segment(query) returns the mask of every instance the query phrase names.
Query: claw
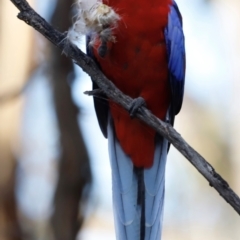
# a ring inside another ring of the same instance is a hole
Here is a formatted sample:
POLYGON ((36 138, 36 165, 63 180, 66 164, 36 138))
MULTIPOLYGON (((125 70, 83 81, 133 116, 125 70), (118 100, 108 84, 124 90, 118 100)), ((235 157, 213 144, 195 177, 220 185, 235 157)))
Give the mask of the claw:
POLYGON ((146 106, 146 103, 144 99, 145 98, 140 97, 133 99, 133 101, 131 103, 129 110, 130 116, 131 118, 135 117, 135 116, 137 112, 142 106, 146 106))

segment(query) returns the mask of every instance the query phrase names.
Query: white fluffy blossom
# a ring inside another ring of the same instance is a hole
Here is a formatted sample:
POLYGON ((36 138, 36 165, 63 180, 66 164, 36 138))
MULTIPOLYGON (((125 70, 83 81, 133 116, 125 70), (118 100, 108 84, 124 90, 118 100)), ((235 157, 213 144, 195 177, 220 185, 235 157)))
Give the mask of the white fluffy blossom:
POLYGON ((91 43, 95 41, 96 37, 98 37, 103 41, 110 41, 114 42, 115 39, 111 31, 116 27, 118 22, 120 18, 118 14, 110 7, 104 4, 103 4, 101 0, 77 0, 77 17, 75 22, 72 27, 68 32, 68 38, 71 42, 78 41, 82 35, 92 35, 91 43))

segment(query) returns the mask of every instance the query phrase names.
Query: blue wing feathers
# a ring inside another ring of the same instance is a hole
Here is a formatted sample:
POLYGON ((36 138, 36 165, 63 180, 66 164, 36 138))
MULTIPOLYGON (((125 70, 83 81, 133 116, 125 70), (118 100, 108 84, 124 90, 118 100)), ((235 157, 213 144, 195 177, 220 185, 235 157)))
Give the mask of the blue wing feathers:
MULTIPOLYGON (((109 108, 106 100, 107 98, 106 96, 101 98, 100 98, 96 96, 94 98, 94 106, 98 122, 101 130, 105 138, 107 138, 107 132, 108 114, 109 108)), ((91 36, 87 36, 86 41, 86 45, 87 55, 93 59, 100 69, 102 69, 101 68, 96 59, 93 53, 93 49, 89 43, 90 41, 91 36)), ((93 90, 99 88, 95 82, 93 82, 93 90)))
POLYGON ((168 19, 168 24, 165 30, 165 38, 167 47, 168 55, 168 64, 170 81, 172 96, 172 103, 171 103, 173 110, 174 115, 178 114, 181 108, 182 104, 184 91, 185 75, 185 44, 183 31, 182 26, 182 18, 176 3, 174 1, 170 8, 168 19))

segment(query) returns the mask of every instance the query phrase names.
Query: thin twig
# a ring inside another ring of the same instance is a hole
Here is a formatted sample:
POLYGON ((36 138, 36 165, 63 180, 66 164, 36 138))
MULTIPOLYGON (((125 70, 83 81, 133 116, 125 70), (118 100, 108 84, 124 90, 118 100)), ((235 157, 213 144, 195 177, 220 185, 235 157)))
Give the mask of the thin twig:
MULTIPOLYGON (((33 10, 25 0, 10 0, 20 11, 18 17, 34 28, 61 50, 79 66, 88 74, 90 75, 92 79, 102 90, 106 95, 109 98, 120 105, 127 110, 129 109, 132 99, 124 94, 116 88, 114 84, 106 78, 96 65, 92 59, 90 58, 75 46, 71 44, 65 39, 65 35, 57 31, 33 10)), ((215 188, 218 192, 235 210, 240 215, 240 200, 236 193, 230 188, 228 184, 214 169, 205 159, 190 146, 172 126, 160 120, 152 114, 149 110, 144 107, 142 107, 136 117, 140 119, 148 125, 153 128, 175 146, 195 167, 208 181, 210 185, 215 188)))

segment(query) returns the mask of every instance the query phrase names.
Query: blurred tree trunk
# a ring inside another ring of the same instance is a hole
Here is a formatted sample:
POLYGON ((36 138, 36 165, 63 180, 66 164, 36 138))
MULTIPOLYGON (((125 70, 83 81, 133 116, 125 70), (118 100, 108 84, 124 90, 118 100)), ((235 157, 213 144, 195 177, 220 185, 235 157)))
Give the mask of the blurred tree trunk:
MULTIPOLYGON (((52 219, 52 224, 55 240, 74 240, 84 219, 83 209, 81 204, 84 200, 84 195, 89 187, 91 180, 91 173, 89 159, 80 129, 78 123, 79 110, 72 101, 70 85, 74 79, 73 63, 59 52, 60 51, 51 45, 51 56, 50 65, 51 77, 53 89, 53 94, 60 134, 60 147, 59 178, 56 190, 54 203, 55 210, 52 219)), ((66 31, 72 25, 71 8, 73 1, 67 0, 58 0, 56 8, 52 18, 52 24, 62 31, 66 31)))
MULTIPOLYGON (((0 186, 0 240, 18 240, 22 239, 20 227, 18 222, 16 201, 15 196, 15 181, 16 159, 14 152, 17 148, 22 109, 23 97, 13 98, 6 102, 0 102, 0 186)), ((17 15, 17 9, 12 5, 10 1, 0 0, 0 99, 2 100, 1 96, 13 95, 11 93, 18 92, 25 85, 33 65, 29 66, 29 62, 34 62, 31 60, 33 45, 33 31, 27 26, 19 21, 17 18, 9 17, 9 15, 17 15), (17 37, 21 35, 21 38, 17 37)))

